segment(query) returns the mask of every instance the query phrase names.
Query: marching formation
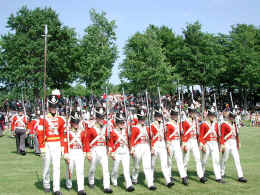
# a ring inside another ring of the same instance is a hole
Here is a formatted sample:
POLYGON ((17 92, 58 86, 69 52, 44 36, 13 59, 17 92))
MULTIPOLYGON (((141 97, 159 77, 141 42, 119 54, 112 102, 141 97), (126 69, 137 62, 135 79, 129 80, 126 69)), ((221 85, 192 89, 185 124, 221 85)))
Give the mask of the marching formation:
POLYGON ((212 157, 213 169, 217 183, 224 184, 226 163, 231 153, 233 157, 237 172, 238 182, 246 183, 248 179, 244 177, 239 155, 240 144, 239 137, 239 129, 240 125, 239 112, 234 108, 232 112, 228 109, 222 112, 218 111, 218 107, 216 101, 208 108, 203 116, 197 111, 199 105, 193 98, 187 109, 184 109, 183 102, 180 97, 174 98, 160 95, 159 87, 157 97, 151 98, 147 91, 140 98, 125 94, 114 96, 106 94, 99 98, 91 97, 87 102, 81 99, 61 98, 59 90, 54 90, 47 100, 43 110, 38 106, 33 112, 27 113, 24 102, 16 106, 17 113, 11 118, 11 129, 16 138, 17 154, 26 155, 25 143, 28 138, 30 147, 35 149, 35 155, 40 155, 43 160, 43 187, 45 192, 50 192, 50 169, 52 165, 53 191, 55 195, 61 195, 60 184, 60 170, 61 158, 66 161, 66 190, 72 190, 72 179, 75 167, 78 195, 86 195, 84 182, 85 174, 84 166, 86 157, 89 163, 88 178, 88 188, 95 188, 95 175, 98 164, 102 166, 104 193, 112 193, 111 185, 118 186, 119 166, 122 164, 126 192, 135 191, 134 185, 140 183, 139 173, 141 162, 145 178, 145 182, 149 190, 156 190, 155 179, 155 167, 157 158, 160 162, 160 167, 166 187, 170 188, 176 183, 172 175, 172 163, 175 158, 179 175, 183 185, 188 186, 189 182, 188 168, 191 152, 196 164, 196 170, 199 181, 204 184, 208 181, 205 174, 208 158, 212 157), (109 158, 112 158, 112 171, 109 173, 109 158), (133 159, 133 167, 130 171, 130 163, 133 159))

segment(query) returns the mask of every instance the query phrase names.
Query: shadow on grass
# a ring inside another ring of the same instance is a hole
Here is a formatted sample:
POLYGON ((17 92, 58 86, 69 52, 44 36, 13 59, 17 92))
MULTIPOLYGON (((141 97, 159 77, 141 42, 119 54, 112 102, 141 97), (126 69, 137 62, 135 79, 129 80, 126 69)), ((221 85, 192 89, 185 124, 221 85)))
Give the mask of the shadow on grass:
POLYGON ((198 176, 197 177, 197 172, 195 171, 187 171, 188 179, 197 182, 195 183, 200 183, 200 180, 198 176))
POLYGON ((118 187, 119 187, 124 190, 125 190, 125 181, 124 176, 122 173, 118 178, 118 187))
MULTIPOLYGON (((94 181, 95 187, 99 188, 102 192, 104 189, 103 182, 103 178, 99 179, 96 179, 95 177, 94 181)), ((84 181, 84 185, 86 186, 91 190, 89 187, 89 184, 88 177, 85 177, 84 181)))
MULTIPOLYGON (((28 154, 35 156, 37 156, 34 151, 26 151, 26 155, 25 156, 28 154)), ((16 151, 12 151, 9 153, 13 154, 22 155, 16 151)))
POLYGON ((161 179, 162 177, 164 181, 164 177, 162 172, 155 171, 154 174, 154 183, 160 184, 161 185, 165 185, 165 182, 162 182, 161 179))

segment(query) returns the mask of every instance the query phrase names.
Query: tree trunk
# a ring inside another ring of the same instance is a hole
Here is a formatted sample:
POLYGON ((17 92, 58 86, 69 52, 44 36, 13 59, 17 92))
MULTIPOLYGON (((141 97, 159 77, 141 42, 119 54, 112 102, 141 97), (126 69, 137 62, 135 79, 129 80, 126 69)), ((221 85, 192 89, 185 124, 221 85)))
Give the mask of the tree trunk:
POLYGON ((34 88, 33 91, 34 97, 39 98, 40 98, 40 92, 39 88, 34 88))

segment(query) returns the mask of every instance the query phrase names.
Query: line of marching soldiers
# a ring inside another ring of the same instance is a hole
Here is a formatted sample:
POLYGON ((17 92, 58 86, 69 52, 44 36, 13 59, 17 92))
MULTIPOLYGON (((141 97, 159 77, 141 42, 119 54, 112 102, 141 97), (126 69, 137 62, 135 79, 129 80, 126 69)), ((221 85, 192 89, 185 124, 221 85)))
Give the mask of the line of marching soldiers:
MULTIPOLYGON (((151 124, 147 123, 147 110, 141 107, 138 108, 136 114, 127 116, 123 110, 113 115, 109 115, 103 107, 96 107, 88 120, 83 120, 80 113, 76 111, 72 111, 69 118, 67 118, 57 115, 57 110, 58 98, 54 95, 48 96, 48 114, 37 119, 30 126, 37 139, 39 152, 43 159, 43 187, 45 192, 50 192, 50 166, 53 165, 53 191, 55 195, 62 194, 60 190, 60 161, 63 157, 67 163, 66 174, 66 186, 67 190, 72 189, 72 181, 73 169, 75 168, 76 172, 78 195, 85 195, 84 184, 84 160, 86 157, 89 161, 88 184, 90 188, 95 188, 95 172, 98 164, 102 165, 103 175, 103 184, 105 193, 112 193, 110 182, 116 187, 120 162, 122 164, 125 183, 126 191, 131 192, 135 190, 134 185, 138 184, 138 178, 141 161, 143 167, 146 183, 149 190, 156 190, 154 183, 154 174, 156 159, 160 158, 160 165, 165 181, 165 185, 170 188, 174 185, 174 181, 171 170, 173 157, 175 158, 179 174, 182 179, 182 184, 188 186, 188 177, 187 172, 190 153, 192 153, 196 164, 196 169, 198 178, 201 183, 206 183, 205 171, 208 158, 212 157, 213 168, 217 183, 225 183, 223 179, 225 175, 225 165, 231 152, 236 168, 239 182, 248 182, 244 176, 240 162, 239 151, 240 145, 238 136, 239 131, 235 122, 235 115, 230 112, 225 113, 225 120, 219 123, 214 112, 209 111, 205 120, 200 119, 200 115, 193 109, 189 109, 187 117, 174 108, 171 108, 163 113, 159 108, 154 110, 154 119, 151 124), (112 157, 113 161, 112 171, 110 176, 108 162, 109 157, 112 157), (130 161, 132 155, 134 162, 131 177, 130 174, 130 161)), ((12 124, 12 128, 15 132, 17 138, 24 135, 25 124, 27 123, 26 118, 21 111, 13 119, 12 124)), ((19 151, 24 155, 25 151, 22 143, 17 146, 19 151)))

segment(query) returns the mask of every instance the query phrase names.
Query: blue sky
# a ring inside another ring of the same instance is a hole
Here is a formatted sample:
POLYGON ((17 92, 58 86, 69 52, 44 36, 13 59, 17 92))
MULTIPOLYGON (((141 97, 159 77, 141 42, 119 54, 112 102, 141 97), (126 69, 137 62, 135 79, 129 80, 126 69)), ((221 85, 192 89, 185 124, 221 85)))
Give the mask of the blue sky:
POLYGON ((117 61, 113 69, 113 74, 110 81, 115 84, 119 83, 118 72, 118 64, 120 64, 123 58, 123 48, 128 38, 138 31, 142 32, 149 24, 160 25, 166 25, 173 29, 175 33, 180 34, 187 23, 191 23, 197 20, 203 25, 203 30, 212 33, 228 33, 232 24, 242 23, 253 24, 259 27, 260 21, 260 0, 181 0, 96 0, 0 0, 0 34, 4 34, 8 32, 6 26, 7 20, 11 13, 16 13, 21 6, 26 5, 30 8, 41 7, 52 7, 59 15, 60 19, 64 24, 74 28, 81 38, 84 34, 84 29, 90 24, 89 11, 92 7, 98 11, 105 11, 109 19, 115 20, 118 27, 116 31, 118 39, 117 43, 120 53, 120 57, 117 61))

